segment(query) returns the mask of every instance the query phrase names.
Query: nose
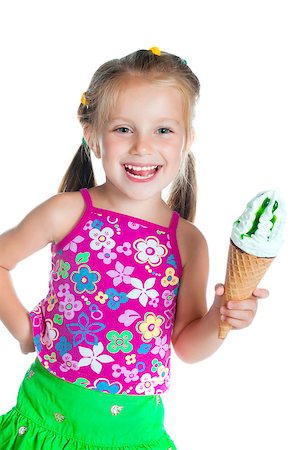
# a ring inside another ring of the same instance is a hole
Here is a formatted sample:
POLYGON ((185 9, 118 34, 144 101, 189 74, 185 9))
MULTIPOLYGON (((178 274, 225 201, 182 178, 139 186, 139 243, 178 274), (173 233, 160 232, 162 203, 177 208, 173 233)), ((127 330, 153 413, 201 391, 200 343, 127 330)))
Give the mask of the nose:
POLYGON ((131 146, 130 153, 136 155, 143 155, 152 154, 152 143, 150 139, 147 135, 137 134, 135 137, 134 141, 131 146))

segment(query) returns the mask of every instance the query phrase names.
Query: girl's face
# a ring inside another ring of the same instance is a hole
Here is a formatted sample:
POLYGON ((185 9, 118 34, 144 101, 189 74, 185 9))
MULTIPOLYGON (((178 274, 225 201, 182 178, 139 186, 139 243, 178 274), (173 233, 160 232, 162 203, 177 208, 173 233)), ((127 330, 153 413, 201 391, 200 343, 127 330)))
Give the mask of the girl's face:
POLYGON ((142 200, 161 196, 161 191, 172 182, 178 172, 185 143, 185 127, 183 109, 182 95, 175 87, 161 86, 145 80, 134 78, 127 80, 121 92, 115 107, 111 112, 110 117, 100 133, 99 140, 99 148, 106 177, 106 187, 115 189, 131 199, 142 200))

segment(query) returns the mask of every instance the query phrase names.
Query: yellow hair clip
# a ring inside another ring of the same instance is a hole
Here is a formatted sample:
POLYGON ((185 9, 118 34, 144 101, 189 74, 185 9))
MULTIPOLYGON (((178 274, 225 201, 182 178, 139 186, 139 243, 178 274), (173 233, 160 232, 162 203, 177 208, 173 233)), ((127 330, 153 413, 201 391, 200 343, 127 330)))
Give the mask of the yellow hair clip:
POLYGON ((148 50, 150 51, 154 54, 158 56, 162 55, 161 54, 160 49, 157 47, 152 47, 148 50))
POLYGON ((85 105, 83 106, 88 106, 88 102, 86 98, 85 93, 83 93, 81 99, 81 104, 85 105))

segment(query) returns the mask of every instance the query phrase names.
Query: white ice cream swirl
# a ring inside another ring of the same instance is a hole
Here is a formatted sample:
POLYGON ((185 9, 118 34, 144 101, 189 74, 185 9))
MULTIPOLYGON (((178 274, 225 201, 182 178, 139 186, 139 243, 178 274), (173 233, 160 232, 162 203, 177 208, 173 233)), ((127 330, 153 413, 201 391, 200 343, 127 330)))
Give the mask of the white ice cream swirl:
POLYGON ((285 213, 284 204, 280 197, 275 190, 258 193, 248 204, 244 212, 234 224, 231 235, 231 239, 235 245, 245 252, 260 257, 275 257, 278 253, 283 242, 283 234, 285 222, 285 213))

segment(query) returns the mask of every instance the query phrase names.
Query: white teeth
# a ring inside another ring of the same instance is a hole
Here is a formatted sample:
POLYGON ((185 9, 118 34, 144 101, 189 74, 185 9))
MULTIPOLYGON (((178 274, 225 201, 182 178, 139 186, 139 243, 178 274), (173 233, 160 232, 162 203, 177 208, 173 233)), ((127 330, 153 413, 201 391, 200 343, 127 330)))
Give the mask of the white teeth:
POLYGON ((152 175, 153 177, 155 173, 150 174, 146 176, 143 176, 130 173, 129 175, 132 177, 140 179, 147 179, 152 177, 152 175))
POLYGON ((154 165, 156 166, 143 166, 145 167, 136 166, 125 164, 125 167, 131 170, 140 171, 152 170, 157 168, 158 166, 154 165))

